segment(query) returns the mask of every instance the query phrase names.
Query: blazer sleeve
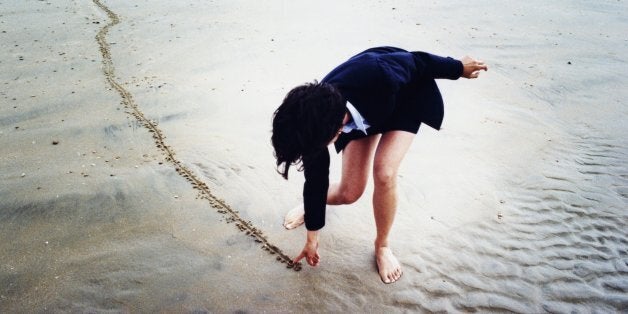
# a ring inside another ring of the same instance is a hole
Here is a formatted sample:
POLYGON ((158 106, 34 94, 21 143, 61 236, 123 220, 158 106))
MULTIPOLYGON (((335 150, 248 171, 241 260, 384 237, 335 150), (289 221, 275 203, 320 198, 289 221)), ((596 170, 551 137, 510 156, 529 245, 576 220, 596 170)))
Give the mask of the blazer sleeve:
POLYGON ((326 203, 329 184, 329 172, 330 158, 328 149, 326 147, 312 156, 303 157, 303 164, 305 180, 303 191, 303 196, 305 215, 304 219, 307 230, 313 231, 321 229, 325 224, 326 203))
POLYGON ((389 85, 394 93, 415 79, 438 79, 442 78, 453 79, 458 79, 462 74, 463 67, 461 62, 450 57, 443 57, 423 52, 392 51, 394 52, 383 53, 377 56, 377 62, 388 81, 389 85))
POLYGON ((442 78, 456 80, 463 74, 463 66, 461 61, 448 57, 443 57, 420 51, 416 51, 411 53, 418 67, 423 69, 425 75, 431 78, 438 79, 442 78))

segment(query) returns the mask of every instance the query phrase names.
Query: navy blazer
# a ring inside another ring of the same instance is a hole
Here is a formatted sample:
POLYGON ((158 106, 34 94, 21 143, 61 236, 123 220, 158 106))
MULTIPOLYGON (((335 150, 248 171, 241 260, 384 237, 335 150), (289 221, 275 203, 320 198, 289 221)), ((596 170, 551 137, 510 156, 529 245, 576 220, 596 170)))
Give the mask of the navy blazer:
MULTIPOLYGON (((334 69, 323 78, 322 82, 334 85, 368 122, 375 129, 384 124, 392 114, 396 105, 407 93, 400 93, 406 88, 411 88, 415 99, 421 100, 415 105, 420 106, 421 122, 439 130, 442 123, 444 113, 442 97, 434 79, 442 78, 457 79, 462 75, 463 67, 460 61, 447 57, 442 57, 423 52, 410 52, 396 47, 376 47, 364 51, 354 56, 334 69)), ((329 168, 330 158, 328 150, 326 148, 309 156, 303 156, 303 165, 305 180, 303 193, 305 214, 305 225, 308 230, 317 230, 324 227, 327 192, 329 185, 329 168)), ((347 143, 340 141, 336 143, 337 152, 342 150, 347 143)))

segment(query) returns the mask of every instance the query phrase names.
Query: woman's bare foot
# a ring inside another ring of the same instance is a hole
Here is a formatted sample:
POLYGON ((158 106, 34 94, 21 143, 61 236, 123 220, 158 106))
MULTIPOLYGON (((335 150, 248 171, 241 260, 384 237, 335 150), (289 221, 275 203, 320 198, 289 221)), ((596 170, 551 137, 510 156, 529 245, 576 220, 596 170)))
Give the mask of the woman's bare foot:
POLYGON ((375 254, 379 273, 382 281, 387 284, 392 283, 396 281, 401 277, 402 273, 401 267, 397 259, 393 254, 389 247, 376 247, 375 254))
POLYGON ((288 212, 285 217, 283 226, 287 229, 293 229, 299 226, 304 223, 304 206, 301 204, 288 212))

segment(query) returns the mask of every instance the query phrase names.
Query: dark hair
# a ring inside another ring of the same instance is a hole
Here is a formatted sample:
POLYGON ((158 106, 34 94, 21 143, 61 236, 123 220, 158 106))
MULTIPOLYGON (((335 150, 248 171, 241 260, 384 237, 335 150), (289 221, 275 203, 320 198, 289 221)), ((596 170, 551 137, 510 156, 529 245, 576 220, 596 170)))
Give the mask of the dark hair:
POLYGON ((289 167, 300 163, 303 157, 309 156, 317 153, 327 146, 336 135, 342 124, 346 108, 346 102, 344 98, 336 88, 329 84, 314 81, 294 88, 288 93, 279 107, 274 113, 273 117, 271 141, 274 148, 277 165, 277 171, 287 180, 289 167))

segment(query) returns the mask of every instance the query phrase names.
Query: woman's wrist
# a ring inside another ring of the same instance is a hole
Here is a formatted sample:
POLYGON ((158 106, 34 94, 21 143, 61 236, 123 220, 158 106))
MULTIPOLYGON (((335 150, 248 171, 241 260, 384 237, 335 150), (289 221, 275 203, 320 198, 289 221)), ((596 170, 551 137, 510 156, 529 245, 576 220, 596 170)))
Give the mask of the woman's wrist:
POLYGON ((315 231, 308 230, 307 233, 307 242, 310 243, 318 243, 318 240, 319 230, 315 230, 315 231))

